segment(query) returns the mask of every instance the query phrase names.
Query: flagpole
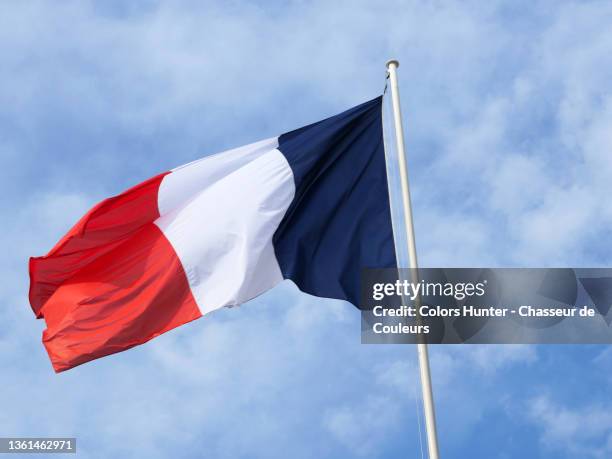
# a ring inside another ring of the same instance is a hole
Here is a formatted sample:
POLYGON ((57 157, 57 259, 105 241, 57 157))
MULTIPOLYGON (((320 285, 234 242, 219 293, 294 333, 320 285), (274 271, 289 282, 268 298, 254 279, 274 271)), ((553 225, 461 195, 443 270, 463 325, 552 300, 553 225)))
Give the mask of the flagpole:
MULTIPOLYGON (((397 75, 398 60, 389 60, 386 65, 390 81, 393 117, 400 177, 404 219, 408 247, 409 265, 411 269, 412 276, 416 276, 418 266, 409 186, 400 103, 397 75)), ((417 346, 420 374, 428 448, 430 459, 439 459, 434 403, 431 379, 427 343, 419 342, 417 346)), ((412 280, 418 282, 417 278, 412 280)))

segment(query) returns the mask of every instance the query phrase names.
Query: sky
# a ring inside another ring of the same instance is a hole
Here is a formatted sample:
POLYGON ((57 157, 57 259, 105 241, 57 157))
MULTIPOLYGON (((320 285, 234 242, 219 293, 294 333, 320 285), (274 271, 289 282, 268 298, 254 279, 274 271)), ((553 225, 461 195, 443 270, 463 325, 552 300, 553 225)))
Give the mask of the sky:
MULTIPOLYGON (((4 1, 0 6, 0 156, 3 166, 0 195, 2 257, 0 261, 0 436, 77 436, 78 457, 166 458, 420 458, 424 436, 419 434, 419 385, 415 348, 406 345, 361 345, 359 312, 348 303, 310 297, 288 281, 241 307, 221 310, 136 348, 54 375, 40 339, 45 323, 35 320, 28 303, 27 257, 45 254, 82 214, 94 204, 156 174, 206 155, 282 133, 335 114, 382 93, 387 59, 398 58, 419 264, 431 267, 609 267, 611 263, 612 191, 612 2, 604 1, 290 1, 286 2, 188 1, 24 1, 4 1)), ((455 345, 429 348, 442 458, 604 459, 612 457, 612 349, 606 346, 455 345)))

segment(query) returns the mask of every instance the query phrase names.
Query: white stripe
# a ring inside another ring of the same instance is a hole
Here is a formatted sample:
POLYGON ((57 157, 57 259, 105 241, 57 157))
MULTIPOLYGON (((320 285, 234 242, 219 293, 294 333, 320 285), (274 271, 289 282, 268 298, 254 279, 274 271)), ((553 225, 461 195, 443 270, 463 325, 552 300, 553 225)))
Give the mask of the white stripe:
POLYGON ((268 290, 283 279, 272 245, 272 237, 294 197, 294 178, 290 167, 282 153, 277 150, 278 138, 272 138, 207 157, 174 170, 164 178, 159 189, 158 202, 161 217, 155 222, 172 245, 183 265, 194 297, 203 314, 222 307, 240 304, 268 290))

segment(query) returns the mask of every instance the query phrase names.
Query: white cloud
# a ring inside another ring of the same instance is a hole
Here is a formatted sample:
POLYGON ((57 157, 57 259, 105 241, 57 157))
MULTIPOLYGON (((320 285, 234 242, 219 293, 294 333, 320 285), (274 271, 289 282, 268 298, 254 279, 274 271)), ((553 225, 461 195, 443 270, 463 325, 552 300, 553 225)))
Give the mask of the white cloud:
POLYGON ((561 451, 564 455, 573 457, 605 459, 612 455, 612 408, 608 403, 595 405, 591 404, 575 408, 571 408, 556 402, 544 395, 528 401, 528 415, 538 430, 542 431, 541 440, 546 448, 557 452, 561 451))
POLYGON ((400 405, 388 396, 378 395, 365 395, 364 400, 350 405, 326 411, 324 422, 325 427, 352 453, 360 457, 380 457, 380 446, 393 434, 399 432, 400 410, 400 405))

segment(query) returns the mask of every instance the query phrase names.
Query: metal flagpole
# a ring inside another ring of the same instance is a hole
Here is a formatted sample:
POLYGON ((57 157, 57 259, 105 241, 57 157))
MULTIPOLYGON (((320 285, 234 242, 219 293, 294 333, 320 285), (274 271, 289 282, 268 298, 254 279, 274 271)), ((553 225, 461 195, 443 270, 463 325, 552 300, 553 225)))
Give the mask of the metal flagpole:
MULTIPOLYGON (((404 219, 408 246, 409 264, 412 276, 416 276, 418 266, 409 186, 400 103, 397 75, 398 60, 390 60, 386 64, 390 81, 393 116, 400 176, 404 219)), ((427 344, 423 342, 417 344, 425 422, 427 435, 429 456, 430 459, 439 459, 436 423, 427 344)), ((413 279, 413 282, 418 282, 418 279, 413 279)))

